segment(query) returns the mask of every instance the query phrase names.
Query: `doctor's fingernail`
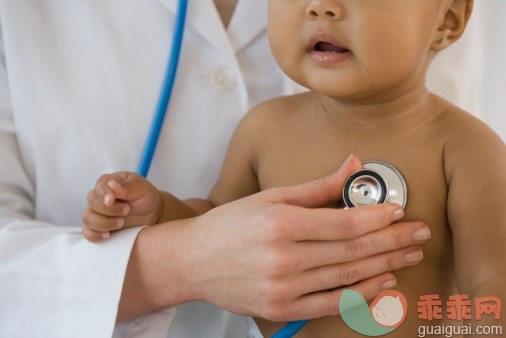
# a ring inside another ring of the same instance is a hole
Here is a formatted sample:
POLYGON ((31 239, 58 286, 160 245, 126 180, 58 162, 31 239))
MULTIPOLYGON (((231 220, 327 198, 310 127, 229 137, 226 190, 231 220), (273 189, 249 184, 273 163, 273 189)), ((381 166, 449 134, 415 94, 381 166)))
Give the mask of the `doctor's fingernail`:
POLYGON ((124 224, 124 219, 120 219, 117 221, 117 225, 116 228, 119 229, 123 228, 124 224))
POLYGON ((421 249, 416 249, 407 253, 404 258, 404 262, 408 264, 416 264, 420 262, 423 258, 423 253, 421 249))
POLYGON ((349 155, 348 157, 343 164, 342 167, 346 167, 350 162, 354 156, 353 155, 354 154, 349 155))
POLYGON ((392 279, 385 282, 380 286, 381 290, 388 290, 396 287, 397 285, 397 283, 395 279, 392 279))
POLYGON ((393 212, 392 217, 392 221, 394 222, 399 220, 403 218, 405 214, 404 210, 401 208, 399 208, 393 212))
POLYGON ((108 239, 110 236, 110 232, 105 232, 103 233, 102 234, 102 238, 104 239, 108 239))
POLYGON ((428 227, 426 226, 424 226, 414 231, 412 235, 412 239, 417 242, 429 240, 431 236, 431 233, 428 227))

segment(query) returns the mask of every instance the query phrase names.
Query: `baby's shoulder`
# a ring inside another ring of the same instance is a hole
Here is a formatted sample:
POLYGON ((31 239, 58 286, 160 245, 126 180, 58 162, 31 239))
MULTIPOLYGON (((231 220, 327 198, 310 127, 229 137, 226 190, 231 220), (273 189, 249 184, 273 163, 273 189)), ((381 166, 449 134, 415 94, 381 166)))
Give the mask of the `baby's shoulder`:
POLYGON ((234 134, 234 141, 241 140, 246 143, 255 148, 259 147, 263 144, 268 144, 274 138, 278 137, 282 133, 288 133, 292 130, 289 126, 294 125, 294 117, 301 111, 299 105, 306 101, 305 94, 298 94, 290 96, 285 96, 271 99, 263 102, 253 107, 241 120, 234 134))
POLYGON ((277 122, 282 122, 288 120, 293 120, 297 116, 299 112, 303 111, 305 106, 307 106, 310 101, 311 93, 301 93, 292 95, 277 97, 263 102, 253 107, 244 118, 245 123, 260 123, 269 125, 273 125, 277 122))
POLYGON ((494 132, 492 128, 475 116, 441 99, 441 105, 440 106, 441 110, 436 120, 439 132, 444 135, 444 153, 445 167, 447 174, 452 173, 458 168, 468 168, 480 163, 487 163, 491 166, 503 170, 506 160, 506 145, 502 139, 494 132))
POLYGON ((500 138, 493 130, 493 129, 477 117, 465 111, 441 98, 436 98, 439 112, 438 117, 436 121, 439 127, 446 137, 446 145, 449 147, 455 147, 462 148, 465 144, 484 145, 490 143, 505 144, 500 138))

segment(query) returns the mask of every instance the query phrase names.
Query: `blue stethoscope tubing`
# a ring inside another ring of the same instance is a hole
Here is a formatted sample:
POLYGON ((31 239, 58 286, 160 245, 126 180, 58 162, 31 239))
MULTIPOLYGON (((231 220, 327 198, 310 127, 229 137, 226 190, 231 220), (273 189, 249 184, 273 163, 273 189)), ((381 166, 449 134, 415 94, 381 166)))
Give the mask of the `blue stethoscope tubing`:
MULTIPOLYGON (((164 79, 150 129, 140 161, 137 173, 145 178, 149 171, 160 135, 162 126, 169 106, 176 76, 181 52, 185 25, 187 13, 188 0, 179 0, 175 18, 173 39, 164 79)), ((309 320, 300 320, 298 321, 293 321, 284 326, 282 329, 272 336, 272 338, 292 338, 309 320)))
POLYGON ((299 321, 294 321, 290 322, 287 324, 281 329, 270 338, 291 338, 297 333, 307 324, 309 320, 297 320, 299 321))
POLYGON ((166 71, 159 98, 150 129, 141 158, 137 172, 141 176, 146 177, 148 173, 156 148, 160 135, 161 130, 166 114, 170 102, 173 89, 181 52, 187 11, 188 0, 179 0, 174 25, 174 31, 170 55, 168 61, 166 71))

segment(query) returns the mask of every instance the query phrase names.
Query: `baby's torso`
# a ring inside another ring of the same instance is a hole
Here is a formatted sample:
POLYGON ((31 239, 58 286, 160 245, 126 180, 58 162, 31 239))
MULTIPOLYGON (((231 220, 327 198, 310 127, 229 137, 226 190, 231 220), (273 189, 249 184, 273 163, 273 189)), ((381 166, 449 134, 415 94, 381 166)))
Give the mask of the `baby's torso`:
MULTIPOLYGON (((440 325, 444 322, 433 321, 429 323, 418 319, 418 310, 417 303, 421 297, 428 295, 438 295, 443 305, 450 295, 458 294, 454 279, 452 235, 447 219, 446 206, 448 184, 444 166, 445 139, 438 123, 431 119, 423 120, 404 129, 402 121, 377 126, 348 125, 330 121, 323 123, 316 118, 302 119, 291 118, 290 126, 280 127, 272 141, 259 152, 257 173, 261 189, 300 183, 322 177, 335 171, 349 155, 353 154, 362 160, 378 160, 387 162, 397 168, 403 175, 407 185, 408 195, 404 221, 418 220, 427 223, 431 230, 432 236, 429 242, 423 246, 424 260, 420 265, 395 272, 398 283, 397 289, 407 298, 408 310, 406 320, 400 328, 387 336, 391 337, 414 337, 418 335, 418 327, 422 325, 440 325)), ((327 317, 311 321, 296 337, 364 337, 346 326, 341 317, 327 317)), ((283 324, 257 320, 262 333, 267 337, 279 330, 283 324)), ((445 324, 458 325, 457 321, 445 324)))

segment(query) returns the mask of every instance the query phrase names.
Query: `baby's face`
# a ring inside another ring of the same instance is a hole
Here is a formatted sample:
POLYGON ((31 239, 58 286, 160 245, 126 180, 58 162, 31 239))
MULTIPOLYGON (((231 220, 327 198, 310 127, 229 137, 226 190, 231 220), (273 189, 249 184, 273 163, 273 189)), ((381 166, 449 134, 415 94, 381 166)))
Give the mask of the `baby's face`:
POLYGON ((436 37, 437 28, 442 24, 445 10, 453 0, 269 0, 269 38, 274 56, 285 73, 297 82, 327 96, 355 100, 397 95, 415 86, 423 85, 426 69, 434 54, 429 48, 436 37))

